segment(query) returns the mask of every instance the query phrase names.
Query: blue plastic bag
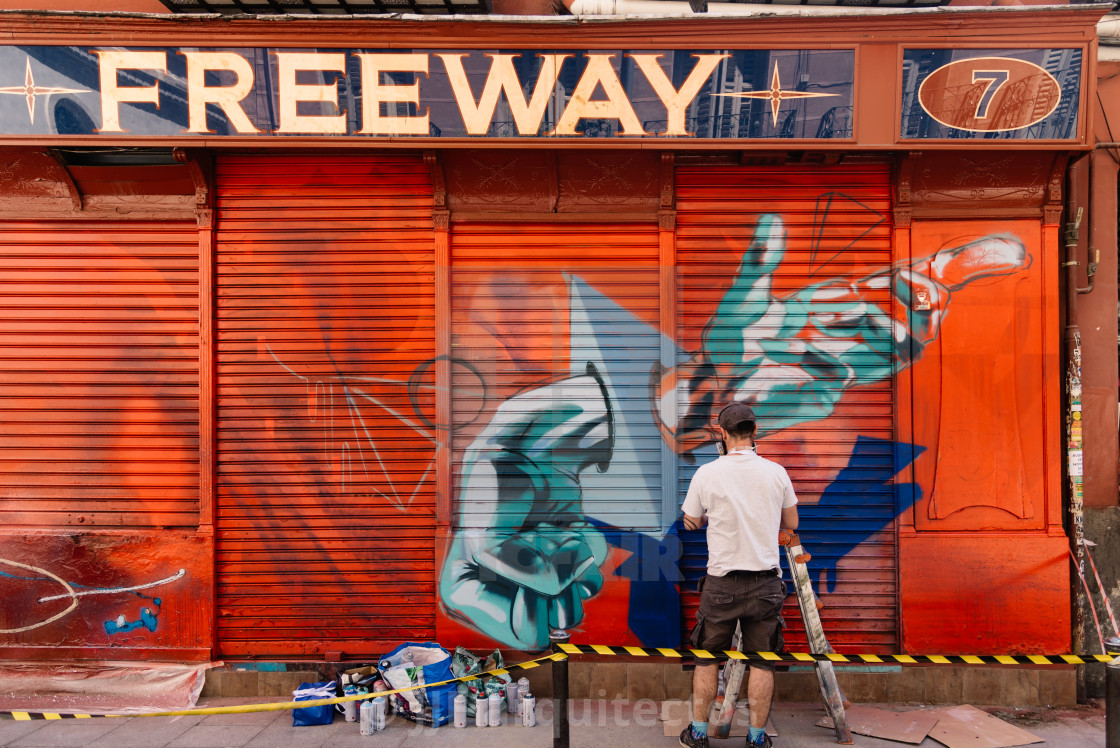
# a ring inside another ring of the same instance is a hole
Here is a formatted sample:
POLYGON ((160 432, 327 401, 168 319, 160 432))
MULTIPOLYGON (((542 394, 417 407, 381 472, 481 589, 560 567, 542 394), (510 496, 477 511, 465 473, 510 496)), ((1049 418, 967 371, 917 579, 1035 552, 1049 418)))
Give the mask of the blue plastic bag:
MULTIPOLYGON (((326 705, 294 709, 292 713, 294 726, 328 725, 333 722, 334 706, 326 705)), ((323 699, 335 697, 335 681, 302 683, 293 694, 293 702, 306 701, 323 699)))
POLYGON ((407 642, 381 658, 379 668, 384 678, 392 688, 407 688, 412 689, 393 695, 393 712, 416 723, 437 727, 450 722, 453 716, 454 699, 458 692, 456 683, 449 683, 439 686, 425 685, 453 679, 450 653, 435 643, 419 643, 407 642))

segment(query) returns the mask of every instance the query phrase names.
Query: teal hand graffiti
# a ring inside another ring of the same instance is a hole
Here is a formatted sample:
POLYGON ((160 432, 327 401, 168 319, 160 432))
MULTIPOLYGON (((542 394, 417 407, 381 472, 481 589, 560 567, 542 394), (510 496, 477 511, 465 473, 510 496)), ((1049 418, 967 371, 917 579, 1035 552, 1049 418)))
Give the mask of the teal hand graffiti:
POLYGON ((608 546, 603 534, 584 519, 579 473, 595 465, 604 470, 610 463, 613 445, 613 421, 604 385, 591 366, 587 375, 545 385, 506 400, 463 456, 464 472, 460 493, 460 529, 454 537, 440 579, 440 598, 448 611, 499 642, 532 651, 546 648, 550 628, 570 628, 583 618, 583 601, 599 592, 604 581, 598 566, 605 562, 608 546))
POLYGON ((1012 235, 994 234, 957 246, 944 248, 911 264, 887 268, 855 280, 831 279, 808 286, 780 299, 772 291, 773 274, 786 252, 786 232, 780 216, 762 215, 732 283, 702 333, 702 348, 676 377, 687 390, 688 408, 674 431, 696 443, 698 434, 708 431, 714 404, 746 399, 754 403, 762 434, 828 416, 847 389, 887 378, 913 362, 938 333, 952 293, 979 279, 1008 274, 1029 266, 1030 258, 1022 242, 1012 235))

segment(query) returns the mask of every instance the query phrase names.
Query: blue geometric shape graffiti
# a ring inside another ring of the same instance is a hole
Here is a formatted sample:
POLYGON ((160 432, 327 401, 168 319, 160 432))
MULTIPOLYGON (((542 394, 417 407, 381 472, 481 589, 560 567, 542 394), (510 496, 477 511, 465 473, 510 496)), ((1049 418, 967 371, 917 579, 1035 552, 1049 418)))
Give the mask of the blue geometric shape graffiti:
POLYGON ((628 614, 628 628, 645 647, 676 647, 681 641, 679 582, 683 579, 679 565, 682 548, 676 525, 671 527, 662 539, 644 533, 626 530, 589 518, 589 522, 601 531, 609 544, 630 554, 614 572, 615 576, 630 580, 628 614))
MULTIPOLYGON (((889 522, 871 520, 849 527, 841 536, 825 523, 812 521, 813 517, 830 518, 838 513, 850 516, 858 516, 868 494, 880 494, 889 490, 893 476, 906 467, 926 449, 922 446, 893 442, 860 435, 857 439, 848 461, 825 490, 817 504, 807 507, 804 513, 810 521, 803 524, 798 533, 806 548, 811 549, 815 546, 829 546, 829 556, 816 555, 812 564, 814 572, 824 571, 827 592, 834 592, 838 562, 853 549, 886 527, 889 522), (882 459, 884 450, 890 450, 894 457, 891 464, 882 459)), ((909 509, 922 495, 921 487, 913 483, 894 484, 895 511, 891 521, 900 513, 909 509)))
MULTIPOLYGON (((902 512, 907 510, 923 495, 920 487, 913 483, 894 484, 895 510, 891 518, 867 516, 864 505, 867 495, 890 491, 892 478, 926 449, 921 446, 859 435, 847 463, 824 491, 818 503, 804 507, 803 514, 808 521, 799 534, 806 547, 827 547, 830 553, 814 555, 813 571, 824 572, 826 591, 830 593, 835 590, 838 562, 856 547, 883 529, 902 512), (849 529, 840 541, 830 526, 838 510, 847 517, 861 519, 854 531, 849 529), (882 459, 885 451, 894 457, 890 464, 882 459)), ((645 647, 677 646, 681 642, 680 597, 679 583, 687 580, 681 570, 682 542, 679 522, 670 527, 663 538, 621 528, 589 517, 588 522, 601 531, 609 544, 630 554, 614 572, 615 576, 630 580, 628 627, 645 647)), ((693 557, 705 567, 707 554, 703 530, 689 534, 700 547, 693 557)))

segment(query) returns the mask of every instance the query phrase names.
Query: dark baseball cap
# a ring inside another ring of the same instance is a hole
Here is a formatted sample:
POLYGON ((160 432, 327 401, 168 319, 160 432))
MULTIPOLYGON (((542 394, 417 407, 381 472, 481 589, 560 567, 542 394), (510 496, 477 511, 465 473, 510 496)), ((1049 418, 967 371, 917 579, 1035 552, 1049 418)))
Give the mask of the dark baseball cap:
POLYGON ((735 431, 752 430, 756 421, 756 417, 750 405, 743 401, 736 401, 724 407, 718 417, 719 426, 728 431, 735 431))

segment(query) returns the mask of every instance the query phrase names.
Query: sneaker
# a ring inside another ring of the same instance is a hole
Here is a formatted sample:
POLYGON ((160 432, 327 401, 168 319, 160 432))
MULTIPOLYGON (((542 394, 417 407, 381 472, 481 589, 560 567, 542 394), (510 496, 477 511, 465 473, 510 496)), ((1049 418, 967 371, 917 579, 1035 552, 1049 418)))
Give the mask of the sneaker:
POLYGON ((692 732, 691 723, 688 723, 679 738, 679 744, 684 748, 709 748, 709 744, 707 736, 699 738, 693 737, 692 732))
POLYGON ((748 737, 746 741, 746 748, 755 748, 759 747, 764 748, 772 748, 773 744, 769 734, 764 734, 761 742, 752 742, 748 737))

